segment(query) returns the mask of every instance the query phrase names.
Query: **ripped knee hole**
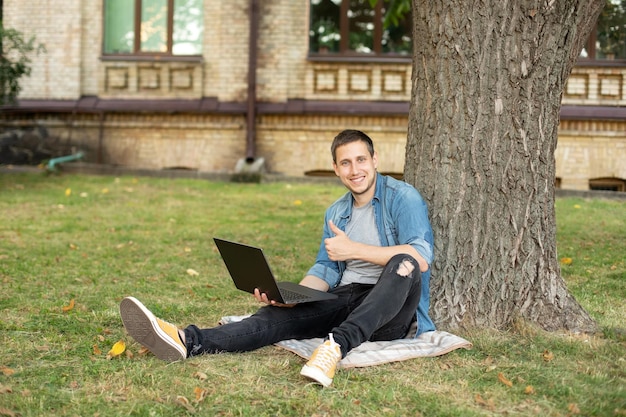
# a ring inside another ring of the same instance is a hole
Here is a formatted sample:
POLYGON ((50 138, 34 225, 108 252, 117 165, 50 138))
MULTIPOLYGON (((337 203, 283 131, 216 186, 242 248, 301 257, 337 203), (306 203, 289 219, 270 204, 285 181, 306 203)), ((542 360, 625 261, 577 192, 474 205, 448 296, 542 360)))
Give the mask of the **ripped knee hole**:
POLYGON ((400 264, 398 267, 397 271, 396 271, 398 275, 405 277, 409 276, 414 270, 415 268, 414 264, 409 260, 408 259, 404 259, 400 264))

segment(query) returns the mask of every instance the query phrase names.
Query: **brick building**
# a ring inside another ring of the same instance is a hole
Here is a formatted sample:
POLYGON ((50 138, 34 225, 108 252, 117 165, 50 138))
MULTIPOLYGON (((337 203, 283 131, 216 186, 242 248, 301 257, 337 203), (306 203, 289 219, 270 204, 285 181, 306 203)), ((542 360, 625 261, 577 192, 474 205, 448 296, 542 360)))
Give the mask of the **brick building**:
MULTIPOLYGON (((23 79, 19 105, 3 108, 0 128, 38 124, 85 152, 87 162, 154 170, 180 168, 219 173, 232 173, 240 160, 262 158, 266 171, 291 176, 315 175, 330 169, 328 142, 339 130, 352 126, 374 134, 380 154, 395 156, 382 158, 380 171, 402 174, 411 84, 410 40, 406 41, 407 21, 390 28, 380 28, 384 5, 372 10, 366 1, 352 1, 350 14, 347 0, 57 0, 2 0, 4 26, 15 28, 45 44, 46 52, 33 57, 31 77, 23 79), (352 35, 363 27, 373 28, 355 41, 352 35)), ((624 45, 609 57, 601 47, 607 42, 595 33, 565 88, 557 152, 557 184, 568 189, 604 188, 626 190, 626 53, 624 45)))

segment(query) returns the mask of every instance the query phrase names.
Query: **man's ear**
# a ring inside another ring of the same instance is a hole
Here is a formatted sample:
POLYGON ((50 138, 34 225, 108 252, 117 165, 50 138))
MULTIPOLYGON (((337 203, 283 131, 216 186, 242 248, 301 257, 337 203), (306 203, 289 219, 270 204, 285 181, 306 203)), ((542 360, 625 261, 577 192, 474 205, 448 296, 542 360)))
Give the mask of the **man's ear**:
POLYGON ((375 151, 372 157, 372 160, 375 168, 377 168, 377 164, 378 160, 377 152, 375 151))

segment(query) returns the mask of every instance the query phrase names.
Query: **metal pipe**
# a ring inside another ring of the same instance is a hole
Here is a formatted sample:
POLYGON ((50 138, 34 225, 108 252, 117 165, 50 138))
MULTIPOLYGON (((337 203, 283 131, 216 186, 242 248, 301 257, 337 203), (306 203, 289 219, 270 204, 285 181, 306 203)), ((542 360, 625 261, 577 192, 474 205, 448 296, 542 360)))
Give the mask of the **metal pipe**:
POLYGON ((256 122, 256 81, 257 59, 257 46, 259 19, 259 4, 258 0, 250 0, 249 17, 250 21, 249 38, 249 54, 248 77, 247 112, 246 152, 246 162, 251 163, 255 160, 256 148, 255 138, 256 122))
POLYGON ((101 111, 99 115, 99 123, 98 140, 97 157, 96 161, 98 164, 102 164, 103 160, 103 151, 104 129, 104 124, 106 115, 104 111, 101 111))
POLYGON ((48 172, 49 171, 53 171, 56 169, 55 166, 60 163, 72 161, 80 159, 84 156, 84 152, 80 151, 78 153, 71 155, 64 156, 50 159, 47 165, 48 172))

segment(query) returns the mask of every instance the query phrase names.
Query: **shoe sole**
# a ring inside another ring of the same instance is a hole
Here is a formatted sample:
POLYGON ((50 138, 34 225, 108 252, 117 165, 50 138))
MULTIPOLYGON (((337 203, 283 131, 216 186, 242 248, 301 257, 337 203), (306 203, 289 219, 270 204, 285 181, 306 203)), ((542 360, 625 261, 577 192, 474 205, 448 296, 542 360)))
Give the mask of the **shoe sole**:
POLYGON ((186 352, 161 329, 158 324, 155 317, 143 304, 133 297, 127 297, 122 300, 120 304, 120 314, 125 328, 129 335, 139 343, 148 349, 158 358, 162 360, 171 362, 186 359, 186 352))
POLYGON ((311 379, 315 381, 325 387, 331 386, 333 379, 327 376, 321 369, 315 367, 307 366, 309 365, 304 365, 300 373, 301 375, 311 379))

